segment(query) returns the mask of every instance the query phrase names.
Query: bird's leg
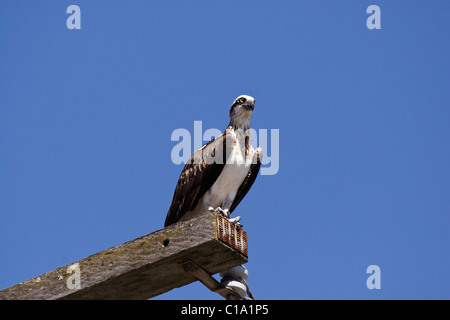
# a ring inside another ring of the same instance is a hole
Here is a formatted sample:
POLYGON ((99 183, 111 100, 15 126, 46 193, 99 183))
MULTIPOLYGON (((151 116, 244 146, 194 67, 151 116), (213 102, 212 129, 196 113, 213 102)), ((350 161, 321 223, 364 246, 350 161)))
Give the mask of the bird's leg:
POLYGON ((207 207, 207 211, 214 213, 215 211, 211 204, 211 192, 209 191, 207 192, 206 192, 203 198, 203 204, 206 209, 207 207))
POLYGON ((231 198, 230 194, 225 200, 222 205, 222 208, 226 208, 227 214, 228 212, 227 218, 229 218, 229 222, 235 225, 236 227, 241 228, 242 226, 239 222, 241 219, 241 217, 239 216, 230 219, 230 213, 228 209, 229 208, 231 207, 234 200, 234 194, 231 198))
POLYGON ((238 222, 242 219, 241 218, 240 216, 230 219, 230 215, 229 208, 230 207, 232 203, 232 199, 228 198, 222 203, 222 207, 220 207, 220 206, 216 208, 212 207, 209 203, 206 205, 208 212, 219 214, 228 219, 230 223, 234 224, 237 228, 242 228, 242 225, 238 222))
POLYGON ((211 206, 208 206, 208 209, 207 209, 209 212, 219 214, 226 218, 229 218, 230 214, 228 209, 223 209, 220 207, 215 208, 211 206))
POLYGON ((217 207, 214 211, 215 212, 222 215, 223 216, 227 218, 229 218, 230 214, 228 209, 222 209, 221 207, 217 207))
POLYGON ((237 228, 241 228, 244 226, 238 222, 241 220, 241 217, 239 216, 230 219, 230 214, 228 209, 222 209, 221 207, 217 207, 215 210, 213 207, 209 207, 207 211, 217 213, 228 219, 230 223, 234 224, 237 228))
POLYGON ((220 208, 223 212, 224 213, 224 217, 229 218, 231 213, 230 213, 229 209, 233 203, 234 195, 232 199, 229 194, 223 202, 221 208, 220 208))

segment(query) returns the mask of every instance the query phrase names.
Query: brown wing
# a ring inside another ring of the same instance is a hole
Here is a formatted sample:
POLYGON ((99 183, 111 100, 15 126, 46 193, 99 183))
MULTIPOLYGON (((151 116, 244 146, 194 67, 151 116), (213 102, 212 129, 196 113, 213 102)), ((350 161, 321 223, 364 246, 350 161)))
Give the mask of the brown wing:
POLYGON ((224 131, 221 135, 212 140, 196 151, 194 153, 188 161, 182 171, 175 189, 173 199, 165 220, 165 227, 178 221, 182 218, 185 213, 195 209, 200 198, 210 189, 221 173, 225 165, 226 159, 226 152, 227 131, 224 131))
POLYGON ((255 152, 256 154, 256 163, 251 164, 249 171, 247 175, 237 192, 233 202, 229 210, 230 214, 231 214, 248 192, 252 186, 257 176, 260 169, 262 158, 262 148, 257 148, 255 152))

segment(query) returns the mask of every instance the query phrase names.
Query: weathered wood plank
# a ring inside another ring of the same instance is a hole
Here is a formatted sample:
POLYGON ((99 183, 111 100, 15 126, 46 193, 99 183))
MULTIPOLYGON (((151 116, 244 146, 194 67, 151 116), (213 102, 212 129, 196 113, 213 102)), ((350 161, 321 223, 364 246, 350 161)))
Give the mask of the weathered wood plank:
POLYGON ((193 219, 181 222, 103 251, 21 283, 0 291, 0 299, 147 299, 168 291, 174 288, 186 285, 197 280, 193 276, 186 273, 181 265, 183 261, 191 260, 195 262, 210 274, 214 274, 247 262, 247 256, 236 249, 236 245, 229 244, 218 236, 217 220, 215 214, 207 214, 193 219), (69 289, 68 283, 69 277, 73 275, 68 272, 68 268, 76 263, 79 268, 80 288, 69 289))

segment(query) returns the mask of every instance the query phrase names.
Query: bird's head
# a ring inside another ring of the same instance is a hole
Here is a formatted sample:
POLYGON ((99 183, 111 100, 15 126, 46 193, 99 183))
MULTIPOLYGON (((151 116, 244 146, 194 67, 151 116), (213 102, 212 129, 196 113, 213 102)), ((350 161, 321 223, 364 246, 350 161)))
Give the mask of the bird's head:
POLYGON ((236 128, 248 129, 250 126, 251 119, 255 104, 255 100, 253 97, 246 95, 240 95, 233 103, 230 109, 230 125, 236 128))

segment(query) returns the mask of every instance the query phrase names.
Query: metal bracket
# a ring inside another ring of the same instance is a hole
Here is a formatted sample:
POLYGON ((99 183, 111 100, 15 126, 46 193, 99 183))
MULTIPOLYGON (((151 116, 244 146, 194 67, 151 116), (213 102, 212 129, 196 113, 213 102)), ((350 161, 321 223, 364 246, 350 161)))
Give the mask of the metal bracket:
POLYGON ((188 259, 187 261, 180 263, 186 273, 190 274, 202 283, 209 289, 214 292, 216 292, 226 299, 229 300, 241 300, 242 298, 237 292, 230 288, 222 285, 214 278, 207 272, 193 261, 188 259))

